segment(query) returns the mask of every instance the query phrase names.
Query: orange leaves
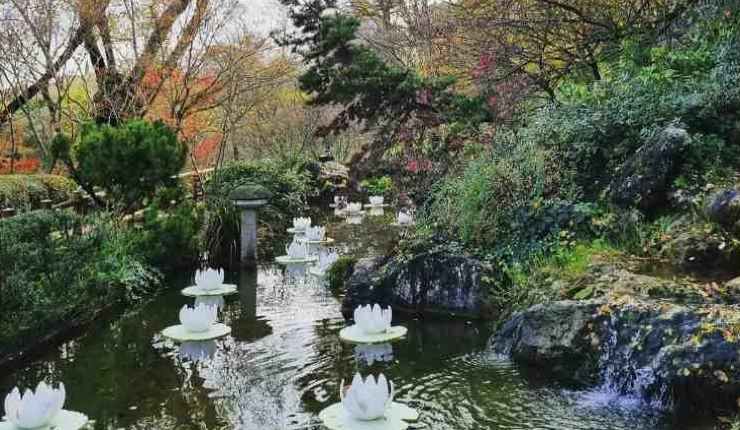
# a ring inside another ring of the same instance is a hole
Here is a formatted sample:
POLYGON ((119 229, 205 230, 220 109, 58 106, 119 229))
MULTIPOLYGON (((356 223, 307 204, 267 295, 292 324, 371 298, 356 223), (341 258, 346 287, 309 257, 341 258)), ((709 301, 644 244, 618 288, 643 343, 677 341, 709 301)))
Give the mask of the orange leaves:
POLYGON ((38 171, 40 167, 41 163, 39 159, 35 158, 29 158, 18 160, 16 160, 12 167, 13 167, 11 172, 11 160, 8 158, 0 158, 0 174, 21 173, 34 173, 38 171))

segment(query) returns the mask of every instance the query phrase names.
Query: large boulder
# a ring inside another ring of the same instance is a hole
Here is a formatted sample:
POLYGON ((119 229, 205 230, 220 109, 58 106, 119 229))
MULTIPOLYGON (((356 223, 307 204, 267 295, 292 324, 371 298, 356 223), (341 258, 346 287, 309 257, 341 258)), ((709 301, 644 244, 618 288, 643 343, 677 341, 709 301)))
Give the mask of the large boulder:
POLYGON ((704 274, 737 274, 740 266, 740 253, 733 237, 725 230, 711 223, 699 222, 686 218, 677 220, 669 228, 661 246, 660 254, 671 262, 673 266, 683 271, 704 274))
POLYGON ((737 231, 740 221, 740 192, 735 189, 726 189, 713 194, 705 208, 705 212, 708 218, 713 221, 732 231, 737 231))
POLYGON ((634 207, 648 211, 666 201, 671 181, 680 162, 682 153, 689 143, 690 137, 686 130, 673 126, 669 126, 664 129, 653 139, 638 149, 620 168, 611 183, 607 191, 610 198, 617 206, 628 207, 634 207))
POLYGON ((641 396, 648 401, 654 401, 685 410, 704 413, 737 410, 740 391, 740 310, 730 305, 680 305, 638 300, 627 296, 617 300, 604 298, 588 301, 561 301, 535 306, 516 314, 503 325, 492 341, 492 349, 498 353, 509 354, 515 361, 551 370, 584 381, 597 381, 610 390, 641 396))
POLYGON ((454 315, 470 318, 486 318, 491 316, 487 304, 486 296, 487 290, 482 280, 486 268, 481 262, 474 258, 440 252, 428 252, 408 258, 403 257, 367 259, 358 261, 351 276, 347 282, 343 308, 347 313, 359 305, 378 303, 398 310, 420 314, 435 314, 454 315))
POLYGON ((593 382, 598 360, 599 343, 598 338, 593 338, 593 323, 595 311, 604 303, 596 301, 572 301, 568 300, 533 306, 525 311, 515 314, 500 327, 491 346, 497 353, 510 355, 513 360, 521 364, 537 367, 546 366, 547 370, 557 375, 581 381, 593 382))

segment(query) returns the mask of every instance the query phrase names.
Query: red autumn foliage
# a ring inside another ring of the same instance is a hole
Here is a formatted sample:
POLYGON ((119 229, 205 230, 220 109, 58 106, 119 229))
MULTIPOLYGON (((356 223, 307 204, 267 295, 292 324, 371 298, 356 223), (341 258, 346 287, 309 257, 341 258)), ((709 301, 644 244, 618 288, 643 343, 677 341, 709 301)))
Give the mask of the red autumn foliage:
POLYGON ((29 158, 17 160, 13 164, 13 168, 11 172, 11 160, 8 158, 0 158, 0 174, 21 173, 34 173, 38 171, 40 167, 41 163, 39 159, 33 158, 29 158))
POLYGON ((221 140, 221 134, 209 129, 210 119, 207 107, 213 103, 220 88, 212 76, 199 77, 187 76, 177 69, 166 75, 162 70, 156 69, 147 70, 144 80, 144 85, 150 89, 159 88, 157 95, 151 105, 147 114, 147 118, 153 120, 160 120, 176 129, 180 140, 188 144, 195 160, 199 167, 206 167, 213 163, 218 146, 221 140), (174 110, 173 105, 187 106, 187 110, 178 123, 174 110), (188 98, 179 100, 184 94, 189 94, 188 98))

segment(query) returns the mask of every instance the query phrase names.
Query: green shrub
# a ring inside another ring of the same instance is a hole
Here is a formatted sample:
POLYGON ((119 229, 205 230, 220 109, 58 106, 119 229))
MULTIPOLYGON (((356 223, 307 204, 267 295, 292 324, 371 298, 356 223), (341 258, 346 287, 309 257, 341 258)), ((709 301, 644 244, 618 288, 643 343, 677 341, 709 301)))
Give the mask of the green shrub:
POLYGON ((344 288, 344 284, 351 275, 357 260, 355 257, 342 256, 327 270, 326 277, 328 287, 333 291, 340 291, 344 288))
POLYGON ((55 202, 63 201, 69 199, 72 193, 77 187, 74 181, 63 176, 43 174, 35 174, 31 175, 0 175, 0 207, 12 207, 22 211, 30 209, 34 207, 38 207, 42 200, 49 199, 55 202))
POLYGON ((688 36, 683 45, 673 46, 644 47, 636 43, 626 43, 623 56, 617 63, 604 65, 608 72, 605 78, 586 87, 571 83, 563 85, 561 103, 538 110, 527 119, 527 126, 519 130, 520 135, 556 152, 575 174, 576 181, 589 199, 597 199, 613 178, 615 172, 660 130, 670 124, 680 124, 692 137, 690 146, 683 152, 669 181, 683 175, 699 187, 719 176, 726 176, 740 167, 740 143, 738 139, 740 126, 740 44, 736 34, 725 32, 713 38, 703 34, 688 36))
POLYGON ((369 195, 374 196, 382 196, 391 191, 393 187, 393 182, 391 178, 387 176, 383 176, 381 177, 371 178, 362 181, 360 185, 367 191, 369 195))
POLYGON ((217 170, 205 184, 206 206, 208 213, 208 224, 206 230, 206 245, 212 257, 221 256, 223 252, 229 252, 237 249, 235 240, 227 244, 227 238, 239 238, 239 212, 228 197, 232 190, 241 185, 250 184, 259 184, 272 193, 272 197, 267 205, 259 209, 259 229, 268 236, 283 234, 294 216, 301 214, 305 209, 308 194, 312 192, 310 176, 304 171, 269 160, 232 163, 217 170))
POLYGON ((448 177, 437 185, 431 198, 431 202, 422 215, 422 226, 432 224, 432 228, 441 230, 451 237, 457 237, 472 250, 485 250, 501 255, 522 256, 531 251, 527 247, 534 246, 569 223, 575 223, 588 214, 590 208, 586 205, 575 205, 568 202, 578 194, 567 184, 568 173, 560 170, 557 162, 548 151, 537 148, 532 142, 515 139, 511 136, 502 136, 495 142, 492 152, 471 162, 461 175, 448 177))
POLYGON ((142 120, 134 120, 118 126, 87 124, 82 129, 79 141, 74 148, 74 152, 79 180, 88 185, 100 187, 107 191, 118 207, 127 210, 141 206, 144 200, 153 198, 158 187, 174 187, 178 181, 173 176, 179 173, 184 165, 186 154, 186 147, 178 141, 175 133, 161 122, 150 123, 142 120))
POLYGON ((198 206, 189 201, 184 201, 171 208, 166 208, 163 203, 156 201, 146 209, 143 223, 141 227, 141 239, 140 248, 144 250, 147 261, 157 267, 173 267, 197 261, 200 256, 201 248, 202 229, 204 225, 204 212, 202 206, 198 206), (172 250, 178 250, 174 254, 172 250))
POLYGON ((0 354, 4 354, 66 322, 89 319, 94 311, 103 307, 133 300, 149 292, 157 283, 159 276, 145 261, 137 248, 136 232, 119 226, 105 215, 82 217, 66 211, 33 211, 0 221, 0 262, 0 283, 2 290, 0 301, 0 354))

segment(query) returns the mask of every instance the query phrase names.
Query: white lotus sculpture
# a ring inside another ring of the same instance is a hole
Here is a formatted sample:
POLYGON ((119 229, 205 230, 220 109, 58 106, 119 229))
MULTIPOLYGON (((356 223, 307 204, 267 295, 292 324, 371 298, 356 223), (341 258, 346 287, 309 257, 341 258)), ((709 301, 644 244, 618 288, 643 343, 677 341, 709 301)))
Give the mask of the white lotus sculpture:
POLYGON ((197 271, 195 275, 195 280, 196 286, 203 290, 213 290, 218 288, 223 285, 224 279, 224 273, 222 269, 216 270, 210 268, 204 271, 197 271))
POLYGON ((398 225, 410 225, 414 223, 413 217, 410 213, 403 211, 402 211, 398 213, 397 222, 398 225))
POLYGON ((389 307, 383 310, 378 303, 373 306, 369 305, 357 307, 354 311, 354 322, 361 332, 368 334, 378 334, 387 332, 391 328, 392 314, 392 309, 389 307))
POLYGON ((311 226, 311 218, 309 217, 301 217, 299 218, 294 218, 293 221, 293 228, 297 231, 304 231, 311 226))
POLYGON ((346 211, 351 214, 358 213, 362 211, 362 204, 360 203, 348 203, 346 211))
POLYGON ((305 236, 306 240, 311 241, 323 241, 325 236, 325 231, 326 231, 325 227, 318 226, 312 227, 309 226, 305 231, 305 236))
POLYGON ((217 319, 217 307, 200 304, 193 307, 186 305, 181 308, 179 315, 180 321, 187 331, 195 333, 200 333, 208 331, 215 323, 217 319))
POLYGON ((323 17, 335 17, 339 14, 339 10, 336 8, 326 8, 321 12, 320 16, 323 17))
POLYGON ((294 240, 290 245, 286 247, 286 252, 287 256, 291 259, 306 259, 308 256, 308 249, 306 245, 298 242, 294 240))
POLYGON ((344 382, 343 380, 340 389, 340 395, 342 407, 349 416, 354 419, 364 421, 371 421, 383 418, 393 399, 395 390, 393 384, 388 381, 382 373, 376 378, 370 374, 364 381, 359 373, 354 376, 351 386, 344 393, 344 382))
POLYGON ((380 206, 384 204, 384 196, 370 196, 369 199, 371 205, 374 206, 380 206))
POLYGON ((338 259, 340 255, 336 252, 321 252, 319 255, 318 269, 321 273, 325 273, 338 259))
POLYGON ((38 384, 35 393, 28 388, 21 397, 20 390, 16 387, 6 396, 4 405, 6 414, 5 419, 20 429, 35 429, 43 427, 49 424, 62 409, 65 401, 66 396, 65 387, 61 382, 56 390, 43 382, 38 384))

